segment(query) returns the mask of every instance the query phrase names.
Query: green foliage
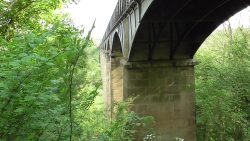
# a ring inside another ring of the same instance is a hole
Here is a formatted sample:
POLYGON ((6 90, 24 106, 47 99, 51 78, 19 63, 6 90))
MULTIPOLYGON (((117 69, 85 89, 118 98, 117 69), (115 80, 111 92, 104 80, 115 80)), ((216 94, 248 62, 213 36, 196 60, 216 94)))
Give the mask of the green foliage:
POLYGON ((115 120, 113 120, 107 132, 108 138, 104 139, 106 140, 113 141, 119 141, 117 140, 124 141, 131 141, 135 140, 135 134, 141 134, 136 131, 139 129, 141 129, 140 130, 149 128, 150 124, 153 123, 153 118, 149 116, 143 117, 138 116, 136 113, 132 112, 129 110, 131 106, 130 106, 133 100, 129 101, 131 102, 125 102, 117 104, 115 106, 116 111, 114 116, 115 118, 115 120))
POLYGON ((86 48, 93 46, 90 36, 91 31, 87 37, 82 37, 82 32, 77 29, 70 24, 70 20, 63 15, 54 13, 54 10, 62 5, 62 1, 33 1, 28 0, 24 1, 0 1, 2 8, 0 13, 2 14, 0 28, 0 83, 0 139, 5 140, 71 140, 79 137, 78 125, 75 112, 79 110, 87 110, 93 102, 95 97, 98 93, 98 88, 100 82, 98 77, 93 81, 86 77, 88 68, 88 58, 86 55, 86 48))
POLYGON ((200 64, 196 66, 196 82, 197 104, 197 112, 198 140, 203 141, 244 141, 250 138, 250 108, 250 76, 249 78, 250 70, 250 29, 240 29, 235 30, 231 34, 232 29, 229 27, 230 30, 220 31, 214 33, 205 43, 196 55, 196 57, 200 64))
POLYGON ((135 136, 138 132, 136 131, 139 129, 146 129, 150 126, 153 121, 152 117, 141 117, 136 114, 135 113, 130 111, 131 103, 131 101, 116 103, 114 107, 117 110, 115 111, 112 120, 107 115, 104 105, 102 96, 97 96, 95 103, 91 106, 89 110, 85 111, 84 112, 84 116, 80 117, 82 118, 77 118, 77 120, 82 120, 79 122, 83 130, 82 131, 82 136, 77 140, 98 141, 130 141, 134 140, 135 136))
MULTIPOLYGON (((58 138, 63 140, 67 139, 69 134, 68 127, 70 121, 72 117, 69 118, 69 112, 71 105, 77 109, 77 105, 81 105, 81 104, 87 108, 94 99, 95 95, 97 95, 97 88, 91 88, 85 96, 86 100, 82 101, 78 100, 71 103, 75 98, 80 97, 84 93, 80 93, 81 89, 86 86, 89 81, 85 81, 86 61, 85 62, 84 48, 91 45, 89 39, 83 39, 80 32, 64 23, 57 22, 59 23, 50 29, 36 33, 32 30, 22 33, 18 33, 9 41, 2 39, 1 43, 2 47, 1 56, 1 78, 0 85, 1 95, 0 99, 1 105, 1 111, 0 125, 2 130, 0 132, 1 137, 10 140, 32 140, 36 139, 43 140, 50 140, 58 138)), ((97 86, 99 82, 92 82, 87 85, 97 86)))
POLYGON ((154 121, 152 117, 148 116, 144 116, 144 117, 139 116, 135 113, 130 111, 132 100, 126 102, 116 103, 114 107, 116 110, 116 112, 114 112, 113 119, 110 121, 107 117, 101 118, 111 122, 107 122, 103 124, 102 125, 102 132, 98 131, 98 136, 93 136, 92 134, 92 139, 88 138, 87 140, 100 141, 131 141, 135 140, 135 134, 139 134, 138 129, 147 131, 142 135, 146 137, 146 133, 150 130, 148 130, 150 126, 153 122, 154 121))
POLYGON ((0 15, 0 35, 8 38, 12 38, 13 34, 19 30, 21 30, 24 28, 30 28, 38 30, 36 29, 42 28, 41 23, 42 22, 49 21, 53 14, 54 10, 62 6, 63 2, 65 2, 65 0, 49 0, 51 1, 45 0, 2 0, 0 3, 1 10, 0 15))

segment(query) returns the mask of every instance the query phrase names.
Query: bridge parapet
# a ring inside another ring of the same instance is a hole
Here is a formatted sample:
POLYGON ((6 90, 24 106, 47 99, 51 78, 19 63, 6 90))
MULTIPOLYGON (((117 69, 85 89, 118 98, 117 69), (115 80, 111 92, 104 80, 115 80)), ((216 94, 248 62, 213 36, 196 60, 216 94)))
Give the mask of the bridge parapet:
POLYGON ((142 2, 144 0, 118 0, 118 2, 112 15, 109 23, 105 33, 102 41, 105 41, 106 39, 110 34, 123 19, 126 18, 127 14, 138 4, 142 2))

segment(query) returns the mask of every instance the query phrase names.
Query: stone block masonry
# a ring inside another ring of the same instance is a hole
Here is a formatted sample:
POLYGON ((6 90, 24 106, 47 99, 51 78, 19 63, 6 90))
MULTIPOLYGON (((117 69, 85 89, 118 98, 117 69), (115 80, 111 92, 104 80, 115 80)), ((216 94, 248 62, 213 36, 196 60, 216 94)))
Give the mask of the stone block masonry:
MULTIPOLYGON (((134 102, 134 106, 132 110, 141 115, 146 116, 153 116, 155 120, 154 128, 155 128, 157 134, 155 140, 160 141, 173 141, 177 137, 184 139, 187 141, 196 141, 195 110, 195 93, 194 85, 195 87, 194 74, 194 67, 193 63, 189 63, 185 61, 185 63, 173 64, 169 62, 161 63, 141 63, 131 64, 124 67, 124 94, 125 98, 133 97, 137 97, 134 102)), ((137 136, 138 141, 143 138, 140 133, 137 136)))

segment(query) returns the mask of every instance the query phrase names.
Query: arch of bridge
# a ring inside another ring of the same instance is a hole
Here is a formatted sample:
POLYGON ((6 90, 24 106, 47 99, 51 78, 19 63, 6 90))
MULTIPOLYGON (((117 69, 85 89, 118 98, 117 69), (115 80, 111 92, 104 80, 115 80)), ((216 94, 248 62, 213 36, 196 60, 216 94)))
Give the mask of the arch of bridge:
POLYGON ((104 48, 107 46, 112 47, 113 39, 116 33, 119 36, 121 43, 123 55, 128 61, 141 61, 185 59, 192 59, 195 53, 203 42, 214 30, 220 24, 226 20, 231 16, 242 9, 250 5, 250 1, 244 0, 174 0, 170 1, 162 0, 119 0, 117 6, 103 39, 101 48, 110 54, 111 54, 112 48, 104 48))

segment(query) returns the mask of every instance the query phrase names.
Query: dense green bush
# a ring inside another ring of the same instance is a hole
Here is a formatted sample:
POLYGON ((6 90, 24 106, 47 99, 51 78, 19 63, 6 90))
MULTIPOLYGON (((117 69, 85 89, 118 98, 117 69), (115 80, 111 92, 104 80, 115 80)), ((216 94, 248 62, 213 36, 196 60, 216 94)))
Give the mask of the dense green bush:
POLYGON ((213 34, 208 39, 195 56, 200 64, 196 66, 196 83, 197 105, 196 109, 197 113, 197 121, 198 141, 247 141, 250 137, 250 71, 250 30, 238 28, 239 29, 233 30, 229 25, 229 30, 224 28, 224 31, 217 31, 213 34))

